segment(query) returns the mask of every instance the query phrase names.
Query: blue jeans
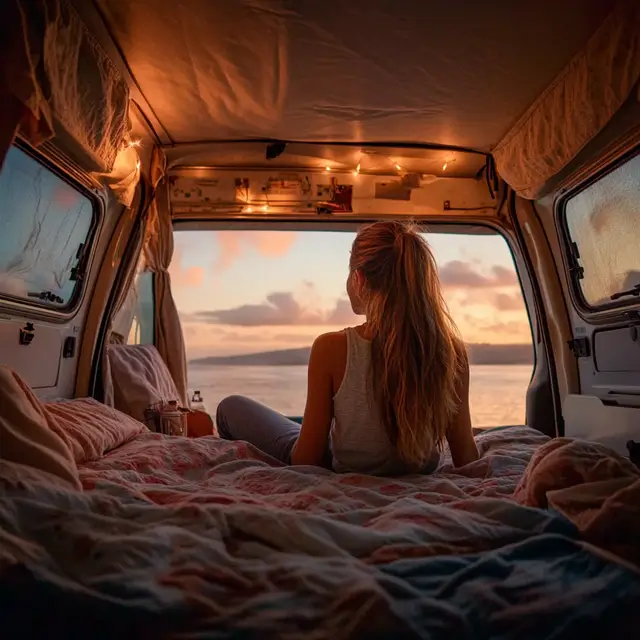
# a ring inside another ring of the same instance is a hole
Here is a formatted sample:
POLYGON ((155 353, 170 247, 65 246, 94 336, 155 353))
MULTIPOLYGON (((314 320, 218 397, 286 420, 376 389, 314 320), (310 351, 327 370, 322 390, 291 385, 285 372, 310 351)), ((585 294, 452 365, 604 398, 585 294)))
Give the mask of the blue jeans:
MULTIPOLYGON (((268 407, 249 398, 238 395, 233 395, 225 398, 218 405, 216 415, 217 428, 220 437, 229 440, 240 440, 248 442, 272 457, 286 464, 290 464, 292 449, 300 433, 301 425, 268 407)), ((327 445, 324 467, 331 468, 331 453, 327 445)))

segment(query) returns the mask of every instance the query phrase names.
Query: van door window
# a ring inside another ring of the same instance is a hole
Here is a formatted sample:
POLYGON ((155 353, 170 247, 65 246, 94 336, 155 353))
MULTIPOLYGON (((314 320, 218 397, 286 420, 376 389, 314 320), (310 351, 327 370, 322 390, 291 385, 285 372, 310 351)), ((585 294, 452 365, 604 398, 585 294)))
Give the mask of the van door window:
POLYGON ((637 302, 638 298, 634 294, 640 287, 640 154, 632 158, 567 200, 564 209, 564 214, 570 243, 569 258, 574 283, 577 287, 578 300, 588 307, 595 308, 611 305, 637 302))
POLYGON ((111 329, 115 340, 126 344, 139 345, 154 344, 155 308, 154 283, 154 273, 145 270, 144 258, 140 257, 135 276, 122 305, 113 319, 111 329))
MULTIPOLYGON (((348 231, 306 230, 176 230, 175 249, 170 269, 172 290, 180 315, 187 350, 189 391, 201 390, 207 409, 212 412, 225 395, 242 394, 253 398, 290 417, 300 417, 305 407, 309 348, 318 334, 362 323, 365 318, 353 314, 345 289, 351 245, 355 236, 355 227, 348 231)), ((426 233, 438 263, 443 291, 453 316, 469 347, 471 362, 471 410, 475 428, 525 423, 525 401, 533 366, 531 329, 510 248, 502 236, 484 227, 476 233, 426 233)))
POLYGON ((134 288, 135 294, 135 298, 132 302, 133 306, 133 315, 126 341, 127 344, 154 344, 154 327, 155 321, 154 308, 155 304, 154 291, 154 273, 146 271, 141 271, 137 274, 134 288))
POLYGON ((25 302, 38 306, 64 310, 70 309, 77 299, 84 269, 89 253, 89 236, 94 225, 95 215, 93 204, 89 198, 51 170, 17 147, 11 147, 0 172, 0 298, 25 302))

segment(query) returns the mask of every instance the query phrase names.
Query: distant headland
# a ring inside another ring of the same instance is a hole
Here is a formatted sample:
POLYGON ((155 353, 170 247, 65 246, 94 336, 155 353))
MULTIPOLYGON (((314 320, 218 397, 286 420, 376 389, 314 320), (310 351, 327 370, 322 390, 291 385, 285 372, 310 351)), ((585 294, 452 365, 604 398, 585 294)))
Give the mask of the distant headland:
MULTIPOLYGON (((226 356, 210 356, 190 360, 189 364, 195 365, 278 366, 300 366, 308 364, 310 347, 270 351, 247 354, 226 356)), ((526 365, 533 364, 534 360, 532 344, 522 344, 500 345, 479 343, 467 345, 471 365, 526 365)))

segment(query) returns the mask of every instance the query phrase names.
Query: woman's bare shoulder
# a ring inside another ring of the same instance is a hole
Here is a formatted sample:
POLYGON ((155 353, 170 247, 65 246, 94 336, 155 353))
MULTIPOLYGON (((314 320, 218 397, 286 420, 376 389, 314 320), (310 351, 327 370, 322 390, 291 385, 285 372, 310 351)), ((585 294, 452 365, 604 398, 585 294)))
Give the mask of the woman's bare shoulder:
POLYGON ((313 344, 312 349, 317 352, 318 351, 325 352, 323 351, 331 350, 342 347, 346 347, 346 335, 345 330, 338 330, 340 331, 327 332, 320 335, 316 338, 313 344))

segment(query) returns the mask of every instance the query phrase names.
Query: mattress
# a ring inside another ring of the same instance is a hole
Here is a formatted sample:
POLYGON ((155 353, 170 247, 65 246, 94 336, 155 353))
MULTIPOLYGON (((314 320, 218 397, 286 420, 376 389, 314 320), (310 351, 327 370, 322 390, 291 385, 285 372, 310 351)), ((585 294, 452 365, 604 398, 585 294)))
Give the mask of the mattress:
POLYGON ((353 474, 338 475, 319 468, 283 466, 246 443, 224 441, 211 437, 192 439, 145 433, 93 461, 80 465, 83 493, 55 486, 35 470, 4 464, 0 470, 0 617, 6 630, 15 630, 15 637, 48 637, 225 638, 229 637, 292 638, 542 638, 599 637, 595 633, 626 634, 639 621, 640 573, 634 565, 585 540, 576 524, 555 509, 526 506, 513 499, 534 454, 548 444, 548 438, 524 426, 486 432, 477 438, 481 459, 456 471, 446 454, 438 471, 430 476, 376 478, 353 474))

